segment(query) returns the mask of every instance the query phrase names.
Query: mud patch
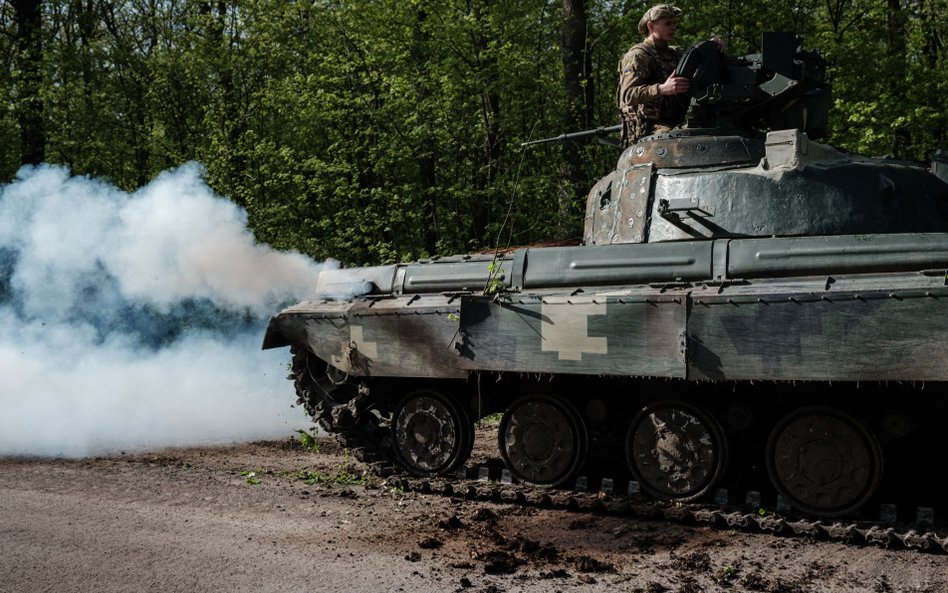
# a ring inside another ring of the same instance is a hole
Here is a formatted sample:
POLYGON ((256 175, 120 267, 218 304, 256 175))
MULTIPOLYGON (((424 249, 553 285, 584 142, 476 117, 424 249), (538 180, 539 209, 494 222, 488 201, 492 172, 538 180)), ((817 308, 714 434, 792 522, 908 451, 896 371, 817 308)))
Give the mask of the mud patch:
POLYGON ((442 520, 437 523, 437 527, 442 530, 451 532, 455 532, 467 528, 466 524, 456 515, 453 515, 447 519, 442 520))
POLYGON ((613 574, 617 572, 615 565, 595 559, 589 556, 576 556, 569 559, 571 563, 580 573, 608 573, 613 574))
POLYGON ((483 568, 485 574, 496 575, 513 574, 524 563, 513 554, 500 550, 493 550, 479 555, 476 558, 484 563, 483 568))
POLYGON ((485 522, 491 524, 497 524, 497 515, 492 511, 486 508, 478 508, 473 514, 471 518, 475 521, 481 522, 485 522))
POLYGON ((418 546, 423 549, 436 549, 440 548, 445 544, 437 538, 433 537, 426 537, 419 541, 418 546))
POLYGON ((675 568, 682 571, 703 573, 711 571, 711 562, 708 553, 703 551, 697 551, 692 553, 686 554, 676 558, 672 564, 675 568))

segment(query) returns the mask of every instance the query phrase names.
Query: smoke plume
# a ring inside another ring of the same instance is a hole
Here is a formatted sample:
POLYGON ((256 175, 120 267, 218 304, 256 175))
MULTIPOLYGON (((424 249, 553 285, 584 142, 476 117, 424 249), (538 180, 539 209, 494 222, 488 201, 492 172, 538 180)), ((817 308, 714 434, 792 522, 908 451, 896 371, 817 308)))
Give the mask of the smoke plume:
POLYGON ((71 175, 64 167, 24 167, 13 182, 0 188, 0 455, 82 456, 181 445, 231 442, 287 436, 308 424, 300 409, 292 409, 292 387, 286 380, 288 351, 260 349, 268 317, 284 305, 312 294, 320 266, 300 254, 280 252, 256 243, 246 226, 246 212, 209 190, 199 165, 189 164, 163 174, 135 193, 124 192, 103 181, 71 175))

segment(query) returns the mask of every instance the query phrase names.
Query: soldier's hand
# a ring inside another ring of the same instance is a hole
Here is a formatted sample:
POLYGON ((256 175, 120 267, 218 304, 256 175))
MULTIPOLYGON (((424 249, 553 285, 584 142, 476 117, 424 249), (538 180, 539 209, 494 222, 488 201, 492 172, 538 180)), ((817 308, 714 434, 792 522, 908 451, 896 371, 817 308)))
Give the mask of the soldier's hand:
POLYGON ((660 84, 659 87, 660 94, 665 95, 673 95, 682 93, 688 91, 690 82, 687 78, 678 76, 674 70, 669 76, 665 82, 660 84))

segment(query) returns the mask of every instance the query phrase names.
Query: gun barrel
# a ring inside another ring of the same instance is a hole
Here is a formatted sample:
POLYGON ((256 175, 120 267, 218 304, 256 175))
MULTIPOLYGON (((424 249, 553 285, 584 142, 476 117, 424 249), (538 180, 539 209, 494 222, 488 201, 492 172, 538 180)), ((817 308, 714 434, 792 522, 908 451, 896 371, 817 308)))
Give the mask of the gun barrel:
POLYGON ((523 147, 549 142, 575 140, 596 136, 603 136, 621 130, 621 124, 609 126, 603 126, 593 129, 576 132, 560 134, 559 136, 530 141, 521 143, 520 146, 523 147))

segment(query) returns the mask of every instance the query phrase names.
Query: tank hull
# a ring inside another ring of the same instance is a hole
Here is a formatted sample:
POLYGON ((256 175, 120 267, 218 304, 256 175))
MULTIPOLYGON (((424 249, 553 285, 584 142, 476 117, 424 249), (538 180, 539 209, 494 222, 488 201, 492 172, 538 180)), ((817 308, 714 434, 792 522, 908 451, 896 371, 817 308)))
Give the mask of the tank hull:
MULTIPOLYGON (((663 377, 703 380, 871 381, 948 381, 948 285, 948 233, 915 234, 723 240, 656 245, 526 249, 506 257, 506 280, 519 290, 491 295, 463 292, 465 287, 449 282, 461 272, 489 274, 483 261, 448 261, 364 270, 365 276, 383 271, 403 281, 396 289, 342 300, 323 299, 302 303, 280 312, 272 321, 265 341, 271 345, 302 344, 321 359, 353 376, 463 378, 476 371, 663 377), (420 269, 443 293, 418 292, 420 269)), ((325 273, 352 276, 352 270, 325 273)))

